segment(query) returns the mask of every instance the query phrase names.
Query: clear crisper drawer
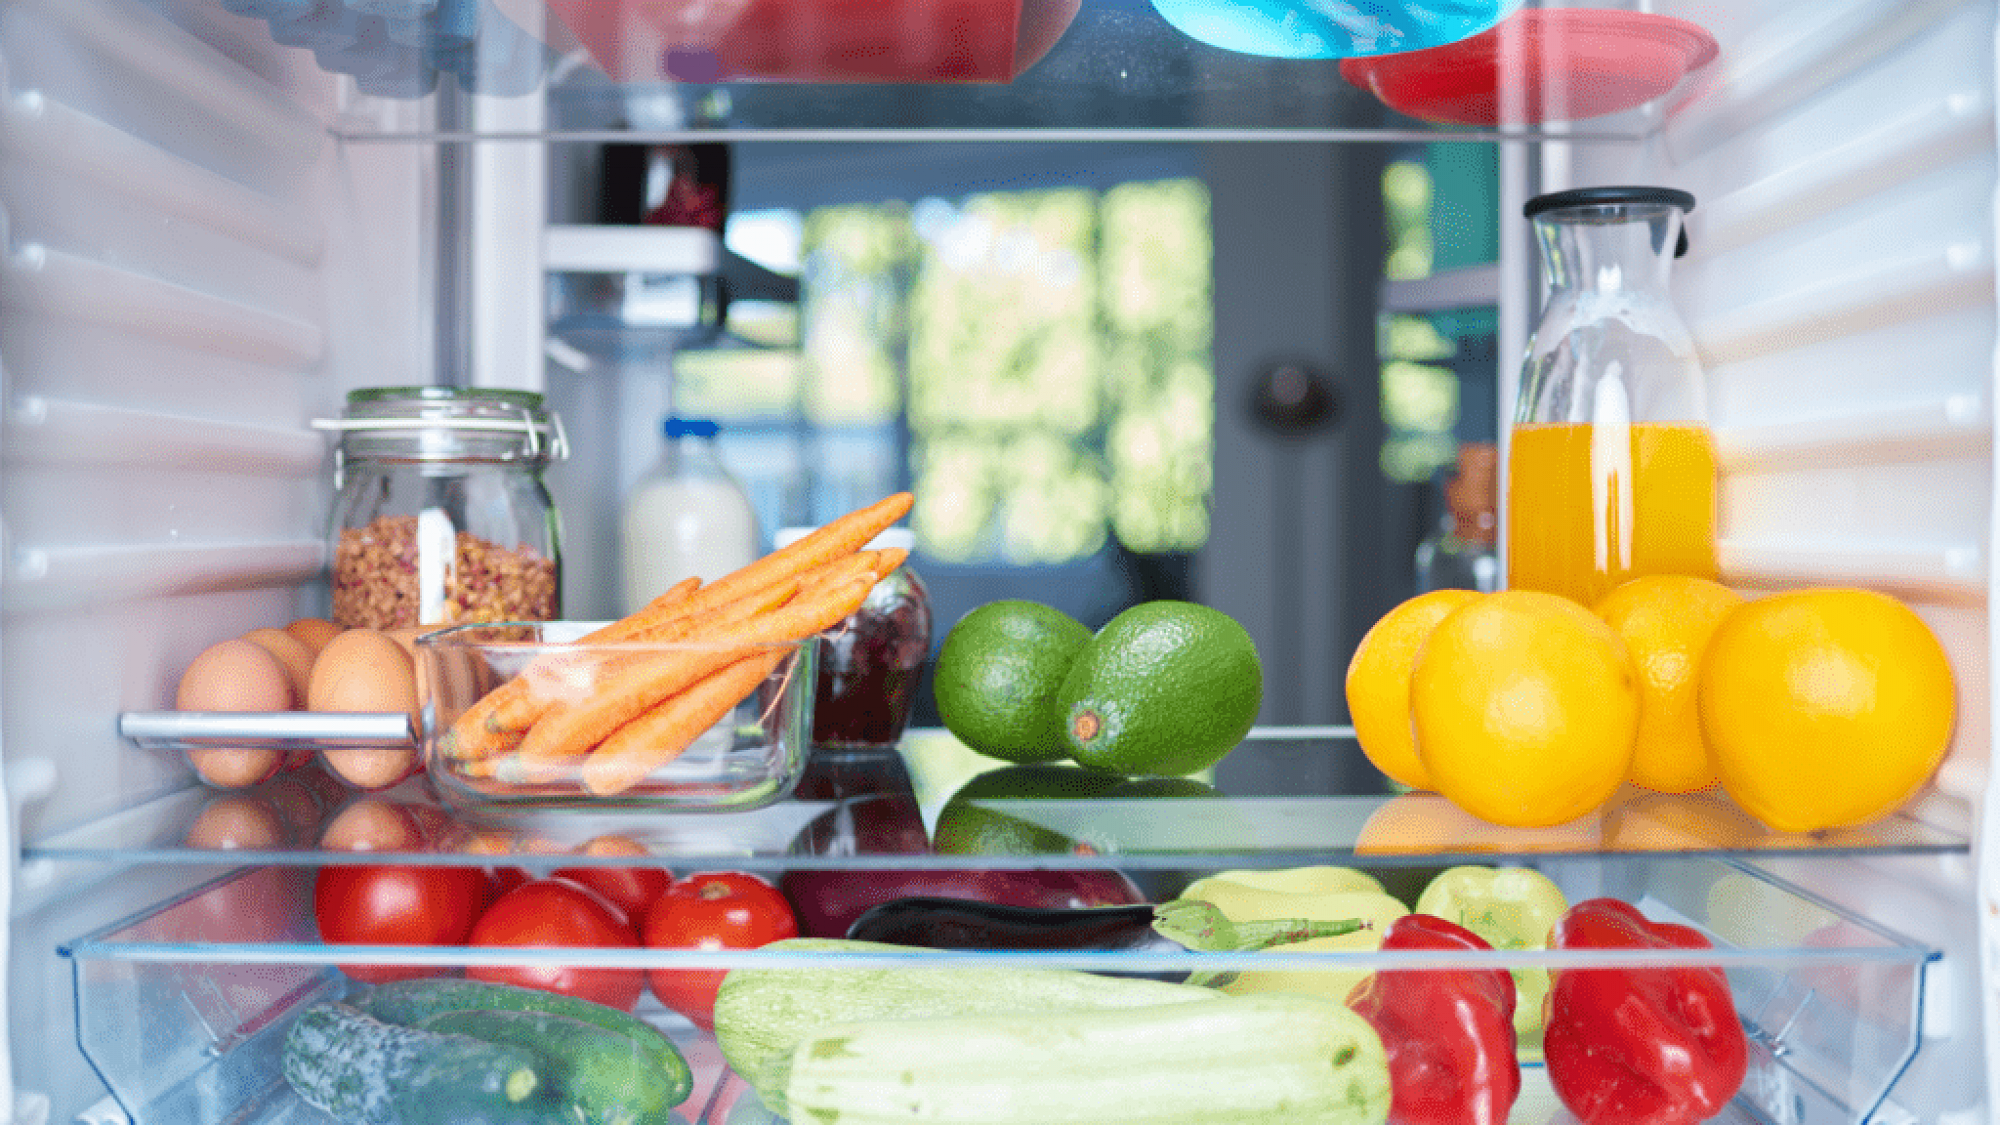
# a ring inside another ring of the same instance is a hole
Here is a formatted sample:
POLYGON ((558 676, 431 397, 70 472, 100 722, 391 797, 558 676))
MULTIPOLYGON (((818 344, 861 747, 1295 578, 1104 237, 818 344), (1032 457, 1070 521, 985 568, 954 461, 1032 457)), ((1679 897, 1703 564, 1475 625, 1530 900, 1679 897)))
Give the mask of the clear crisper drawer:
MULTIPOLYGON (((952 952, 893 949, 881 952, 516 949, 321 945, 312 918, 314 867, 250 867, 132 920, 76 940, 61 951, 73 964, 81 1047, 137 1125, 328 1120, 289 1089, 279 1063, 285 1035, 301 1008, 354 987, 340 966, 422 963, 445 975, 467 965, 552 964, 621 969, 886 966, 913 973, 973 966, 1162 972, 1225 970, 1328 976, 1289 976, 1304 987, 1385 968, 1493 967, 1561 969, 1709 963, 1725 968, 1751 1047, 1750 1075, 1723 1121, 1865 1122, 1918 1051, 1924 971, 1937 954, 1870 920, 1836 909, 1746 862, 1720 857, 1549 856, 1533 861, 1574 902, 1607 894, 1631 902, 1652 919, 1693 925, 1708 933, 1716 948, 1665 953, 1618 951, 1413 952, 1268 950, 1260 953, 952 952)), ((686 1122, 741 1125, 772 1120, 746 1084, 727 1069, 714 1038, 642 991, 636 1012, 670 1034, 690 1062, 696 1084, 677 1114, 686 1122)), ((1524 1051, 1524 1091, 1513 1120, 1531 1125, 1571 1121, 1552 1097, 1533 1053, 1524 1051)))

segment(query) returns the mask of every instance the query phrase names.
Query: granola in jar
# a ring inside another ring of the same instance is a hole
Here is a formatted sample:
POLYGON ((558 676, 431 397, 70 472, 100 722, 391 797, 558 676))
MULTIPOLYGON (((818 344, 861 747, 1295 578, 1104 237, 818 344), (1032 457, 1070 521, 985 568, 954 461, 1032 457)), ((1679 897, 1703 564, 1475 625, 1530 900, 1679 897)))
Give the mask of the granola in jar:
POLYGON ((385 629, 555 619, 560 611, 560 558, 557 515, 541 475, 548 462, 567 454, 560 423, 535 393, 512 390, 396 386, 351 391, 344 418, 314 424, 341 433, 336 455, 336 498, 330 534, 331 618, 339 627, 385 629))
POLYGON ((556 563, 528 545, 508 548, 465 531, 455 532, 449 560, 436 571, 433 590, 424 589, 427 569, 421 565, 418 516, 380 516, 362 528, 342 527, 334 551, 332 579, 332 617, 338 625, 386 630, 433 624, 449 625, 552 619, 557 613, 556 563), (425 605, 436 606, 436 617, 424 619, 425 605))

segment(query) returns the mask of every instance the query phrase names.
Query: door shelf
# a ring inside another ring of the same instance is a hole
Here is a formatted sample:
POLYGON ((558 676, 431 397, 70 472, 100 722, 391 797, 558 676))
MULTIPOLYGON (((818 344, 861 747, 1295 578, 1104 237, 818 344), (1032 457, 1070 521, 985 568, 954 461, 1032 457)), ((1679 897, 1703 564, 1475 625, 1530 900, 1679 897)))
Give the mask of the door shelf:
MULTIPOLYGON (((82 1047, 136 1125, 180 1120, 321 1121, 279 1079, 278 1053, 291 1018, 305 1003, 340 995, 350 986, 339 965, 425 963, 445 973, 464 965, 568 964, 613 969, 886 966, 912 972, 960 966, 1167 970, 1225 968, 1350 974, 1394 967, 1628 968, 1706 963, 1725 970, 1751 1046, 1750 1076, 1725 1120, 1865 1121, 1916 1053, 1925 974, 1936 952, 1740 862, 1702 857, 1567 857, 1537 864, 1575 901, 1604 894, 1628 899, 1656 920, 1694 925, 1709 935, 1716 948, 1637 954, 1632 951, 1288 952, 1205 954, 818 952, 323 946, 313 939, 311 870, 293 866, 244 869, 139 916, 71 942, 60 951, 72 964, 82 1047)), ((697 1091, 679 1111, 688 1122, 739 1125, 765 1121, 721 1062, 713 1038, 642 992, 638 1013, 672 1035, 695 1068, 697 1091)), ((1515 1118, 1526 1125, 1569 1119, 1530 1097, 1515 1118)), ((1527 1066, 1528 1087, 1534 1089, 1540 1068, 1527 1066)))

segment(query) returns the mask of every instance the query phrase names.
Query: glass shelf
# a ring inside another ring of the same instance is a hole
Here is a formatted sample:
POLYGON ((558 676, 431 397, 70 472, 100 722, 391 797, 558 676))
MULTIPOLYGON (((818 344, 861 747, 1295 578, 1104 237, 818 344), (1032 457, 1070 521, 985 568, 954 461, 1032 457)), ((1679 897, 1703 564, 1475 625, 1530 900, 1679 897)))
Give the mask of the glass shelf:
MULTIPOLYGON (((1693 77, 1632 108, 1579 120, 1496 128, 1433 123, 1397 112, 1342 74, 1340 60, 1272 58, 1219 49, 1181 33, 1145 0, 1085 0, 1044 56, 1016 74, 982 72, 973 81, 953 80, 918 69, 875 80, 849 74, 835 81, 804 81, 798 72, 722 74, 660 62, 640 36, 593 31, 626 18, 640 29, 659 12, 692 10, 641 4, 467 0, 430 9, 441 14, 457 8, 477 17, 439 27, 437 16, 396 25, 355 0, 306 7, 280 0, 211 0, 227 10, 267 25, 258 31, 287 46, 311 51, 320 68, 350 77, 355 93, 334 131, 349 142, 516 140, 588 142, 645 141, 1060 139, 1359 141, 1500 140, 1633 141, 1649 135, 1699 78, 1693 77), (537 104, 534 113, 490 112, 513 99, 537 104), (412 102, 434 103, 438 112, 414 116, 397 109, 412 102), (459 95, 478 95, 490 111, 485 119, 459 95), (564 16, 589 12, 575 33, 564 16)), ((1572 4, 1566 1, 1535 6, 1639 9, 1636 0, 1572 4)), ((901 41, 881 47, 885 58, 910 45, 901 41)))
MULTIPOLYGON (((423 964, 445 973, 462 966, 560 964, 604 969, 885 967, 911 972, 969 966, 1182 971, 1221 969, 1348 973, 1394 968, 1630 968, 1709 964, 1724 970, 1750 1043, 1750 1075, 1727 1121, 1798 1120, 1807 1108, 1849 1121, 1865 1121, 1913 1057, 1919 1040, 1925 972, 1937 952, 1742 864, 1715 858, 1658 857, 1610 861, 1571 855, 1538 863, 1573 902, 1602 895, 1624 898, 1652 919, 1695 926, 1715 944, 1707 950, 1423 951, 1318 950, 1241 953, 938 952, 911 949, 826 951, 325 946, 313 939, 311 872, 293 866, 249 869, 63 946, 76 985, 80 1043, 134 1120, 285 1120, 300 1107, 278 1077, 277 1053, 291 1015, 308 1002, 339 995, 348 987, 338 965, 423 964)), ((693 1123, 733 1121, 741 1084, 722 1063, 713 1038, 643 993, 636 1012, 675 1038, 697 1072, 697 1092, 680 1110, 693 1123)), ((1546 1100, 1525 1099, 1515 1120, 1527 1125, 1565 1120, 1546 1100)), ((1524 1068, 1531 1089, 1542 1078, 1532 1060, 1524 1068)))
MULTIPOLYGON (((1512 856, 1695 855, 1716 856, 1968 854, 1969 835, 1906 811, 1861 828, 1806 835, 1772 834, 1717 794, 1667 796, 1630 790, 1593 815, 1551 829, 1509 829, 1482 822, 1432 794, 1228 795, 1200 782, 1127 782, 1067 766, 1010 767, 971 755, 941 731, 912 731, 898 751, 815 755, 791 797, 755 811, 668 813, 628 811, 450 812, 420 775, 378 793, 357 793, 314 763, 245 790, 223 791, 197 786, 26 843, 25 858, 58 862, 309 866, 379 861, 478 866, 503 855, 523 867, 630 865, 634 854, 686 869, 722 865, 767 872, 795 869, 1040 869, 1148 871, 1332 863, 1391 868, 1512 856), (611 855, 584 854, 593 841, 618 843, 611 855)), ((1254 729, 1250 740, 1300 754, 1359 754, 1347 727, 1254 729)), ((179 753, 170 713, 125 715, 127 736, 162 753, 179 753)), ((311 749, 311 715, 255 716, 241 732, 200 727, 210 737, 256 732, 265 718, 290 724, 272 744, 311 749)), ((330 716, 328 728, 359 738, 398 716, 330 716)))

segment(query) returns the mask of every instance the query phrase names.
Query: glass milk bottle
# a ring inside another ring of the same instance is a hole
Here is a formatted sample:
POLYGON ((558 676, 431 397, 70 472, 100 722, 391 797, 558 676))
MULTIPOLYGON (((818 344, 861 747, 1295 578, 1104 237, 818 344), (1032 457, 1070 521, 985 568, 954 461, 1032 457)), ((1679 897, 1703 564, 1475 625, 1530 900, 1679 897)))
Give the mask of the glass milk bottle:
POLYGON ((690 575, 708 583, 751 562, 759 553, 760 534, 756 514, 740 482, 724 467, 717 445, 718 425, 713 420, 669 417, 662 423, 665 446, 657 463, 637 482, 625 501, 621 524, 622 572, 621 613, 630 614, 690 575))
POLYGON ((1686 192, 1660 187, 1599 187, 1543 195, 1527 202, 1546 273, 1547 302, 1528 351, 1508 451, 1506 536, 1507 586, 1559 593, 1590 606, 1624 580, 1647 573, 1716 577, 1716 451, 1706 422, 1703 374, 1690 337, 1669 299, 1671 262, 1683 248, 1683 222, 1695 199, 1686 192))

